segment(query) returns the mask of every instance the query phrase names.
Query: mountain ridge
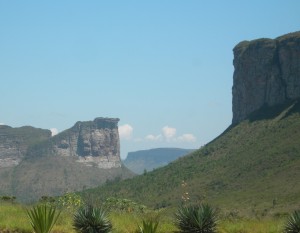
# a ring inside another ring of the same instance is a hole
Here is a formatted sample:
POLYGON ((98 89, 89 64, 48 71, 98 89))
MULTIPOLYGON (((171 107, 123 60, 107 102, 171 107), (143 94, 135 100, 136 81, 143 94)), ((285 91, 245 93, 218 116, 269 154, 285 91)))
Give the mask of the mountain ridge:
POLYGON ((96 118, 95 120, 84 122, 79 121, 72 127, 52 137, 50 131, 27 126, 18 128, 13 128, 9 126, 0 126, 0 166, 0 195, 9 195, 15 196, 21 201, 31 202, 36 200, 42 196, 47 196, 60 195, 67 191, 78 191, 83 189, 101 185, 110 180, 128 178, 135 175, 121 164, 119 136, 118 131, 118 118, 96 118))
POLYGON ((124 161, 123 160, 124 165, 137 174, 141 174, 166 165, 182 156, 184 156, 189 153, 193 151, 193 149, 171 148, 153 148, 153 149, 134 151, 136 152, 129 152, 128 155, 124 161))

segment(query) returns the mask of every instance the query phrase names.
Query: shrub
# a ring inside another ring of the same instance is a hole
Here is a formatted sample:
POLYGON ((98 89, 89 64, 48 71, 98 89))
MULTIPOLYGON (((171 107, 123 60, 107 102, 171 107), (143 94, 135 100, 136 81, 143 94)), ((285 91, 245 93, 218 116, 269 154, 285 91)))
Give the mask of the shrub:
POLYGON ((290 215, 287 219, 284 229, 284 233, 300 233, 300 211, 296 211, 290 215))
POLYGON ((53 227, 57 220, 61 212, 57 212, 55 207, 53 207, 45 205, 40 205, 35 207, 34 206, 31 210, 27 210, 27 214, 30 220, 30 223, 35 233, 49 233, 53 227))
POLYGON ((58 205, 64 207, 65 207, 70 210, 73 211, 84 204, 82 199, 81 196, 75 193, 66 193, 65 195, 60 197, 58 200, 58 205))
POLYGON ((77 233, 110 233, 112 229, 112 225, 110 221, 107 216, 106 212, 102 209, 100 208, 96 208, 90 205, 84 207, 82 207, 78 209, 78 210, 74 215, 74 219, 73 226, 77 233))
POLYGON ((146 210, 146 206, 138 204, 128 199, 123 199, 111 197, 105 200, 107 201, 104 202, 104 206, 106 209, 119 211, 126 212, 139 212, 144 213, 146 210))
POLYGON ((139 226, 139 230, 136 232, 141 233, 155 233, 157 232, 157 228, 159 223, 158 221, 149 220, 147 221, 143 220, 142 226, 139 226))
POLYGON ((214 209, 210 206, 206 204, 201 204, 203 205, 195 206, 183 206, 179 208, 175 216, 176 220, 175 224, 178 228, 180 233, 212 233, 216 232, 217 219, 217 215, 215 209, 214 209))

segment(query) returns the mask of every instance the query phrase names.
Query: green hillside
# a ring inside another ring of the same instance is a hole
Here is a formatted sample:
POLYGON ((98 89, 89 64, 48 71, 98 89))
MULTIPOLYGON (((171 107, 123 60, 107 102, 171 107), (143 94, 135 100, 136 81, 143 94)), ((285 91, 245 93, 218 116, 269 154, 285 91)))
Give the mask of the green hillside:
POLYGON ((207 145, 189 155, 179 159, 167 166, 137 177, 95 189, 89 190, 84 193, 90 198, 99 199, 104 199, 110 196, 122 198, 128 198, 156 208, 172 205, 176 206, 181 202, 182 194, 187 191, 191 202, 206 201, 227 210, 238 210, 239 212, 269 214, 300 208, 300 105, 298 101, 288 105, 265 109, 257 112, 248 119, 235 126, 229 127, 224 133, 207 145), (186 187, 182 187, 182 181, 186 182, 186 187))

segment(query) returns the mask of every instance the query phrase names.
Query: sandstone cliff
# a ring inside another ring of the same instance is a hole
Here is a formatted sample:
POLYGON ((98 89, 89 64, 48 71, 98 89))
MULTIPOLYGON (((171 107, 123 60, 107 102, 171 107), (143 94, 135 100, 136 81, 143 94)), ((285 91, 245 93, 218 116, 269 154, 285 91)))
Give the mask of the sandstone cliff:
POLYGON ((278 104, 282 104, 300 98, 300 32, 295 32, 273 39, 261 39, 250 41, 244 41, 240 43, 233 49, 234 55, 234 59, 233 63, 234 67, 233 84, 232 92, 233 96, 232 104, 233 112, 233 118, 232 123, 236 124, 245 119, 252 113, 260 109, 265 106, 274 106, 278 104))
POLYGON ((97 118, 93 121, 83 122, 78 122, 71 128, 52 138, 52 149, 55 154, 62 156, 77 156, 77 161, 85 164, 88 166, 96 165, 100 168, 106 168, 121 167, 120 152, 120 146, 118 130, 118 123, 119 119, 115 118, 97 118))
POLYGON ((34 127, 26 126, 18 128, 13 128, 9 126, 4 125, 0 125, 0 167, 12 167, 18 165, 25 155, 28 148, 29 147, 42 141, 50 138, 51 134, 50 130, 39 129, 34 127))
POLYGON ((12 195, 17 197, 19 201, 35 201, 44 195, 51 196, 61 195, 66 192, 78 191, 84 189, 98 186, 110 180, 121 179, 125 179, 133 176, 133 173, 129 171, 126 167, 121 166, 119 134, 118 133, 118 118, 97 118, 93 121, 78 122, 72 127, 53 137, 50 131, 28 127, 14 128, 7 126, 0 126, 0 195, 12 195))

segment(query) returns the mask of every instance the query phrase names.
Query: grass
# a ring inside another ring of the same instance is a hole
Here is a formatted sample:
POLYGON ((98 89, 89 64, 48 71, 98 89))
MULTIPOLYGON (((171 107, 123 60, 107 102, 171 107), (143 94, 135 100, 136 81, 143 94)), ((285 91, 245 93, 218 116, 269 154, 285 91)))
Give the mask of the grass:
POLYGON ((289 106, 284 106, 280 109, 268 109, 237 125, 229 127, 224 133, 208 144, 196 151, 171 163, 167 166, 127 180, 116 183, 112 183, 95 189, 87 190, 82 194, 100 201, 108 197, 127 198, 157 209, 168 206, 178 206, 181 201, 183 192, 188 192, 190 200, 195 203, 203 202, 212 204, 222 209, 233 211, 237 210, 244 215, 255 218, 267 215, 271 216, 277 213, 289 212, 300 207, 300 168, 300 146, 299 142, 300 134, 300 103, 289 106), (184 191, 181 185, 183 179, 187 184, 184 191))
POLYGON ((240 219, 238 220, 231 221, 227 220, 224 220, 219 222, 218 232, 221 233, 282 233, 283 225, 283 219, 265 219, 261 220, 251 219, 240 219))
MULTIPOLYGON (((157 211, 150 211, 147 213, 142 214, 138 213, 129 213, 114 211, 109 214, 109 219, 111 220, 113 227, 113 233, 133 233, 138 229, 138 225, 141 225, 143 220, 148 219, 159 219, 158 233, 170 233, 177 230, 174 224, 174 209, 167 209, 157 211)), ((240 217, 237 216, 233 217, 228 217, 222 216, 218 223, 217 232, 220 233, 281 233, 283 229, 286 217, 265 217, 260 219, 240 217)), ((31 229, 28 217, 26 215, 25 206, 17 204, 5 203, 0 203, 0 232, 5 229, 14 230, 19 230, 20 233, 27 233, 32 232, 31 229)), ((68 210, 63 210, 53 230, 53 233, 75 233, 72 226, 72 219, 73 213, 68 210)))

